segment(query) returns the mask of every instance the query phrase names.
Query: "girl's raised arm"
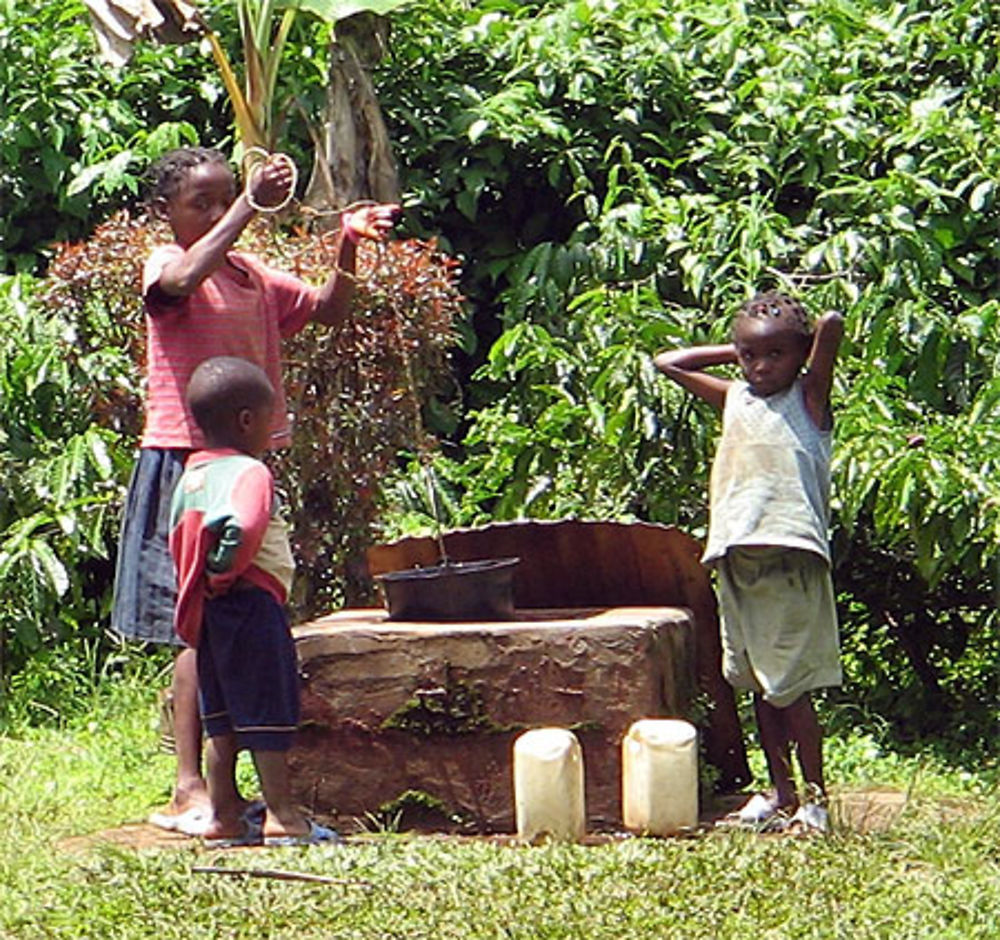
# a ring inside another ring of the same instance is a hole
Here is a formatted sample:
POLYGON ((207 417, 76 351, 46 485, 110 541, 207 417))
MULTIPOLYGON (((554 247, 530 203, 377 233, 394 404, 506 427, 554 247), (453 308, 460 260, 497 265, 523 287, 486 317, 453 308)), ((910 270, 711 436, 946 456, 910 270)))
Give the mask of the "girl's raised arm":
POLYGON ((356 247, 359 237, 381 242, 389 236, 400 212, 400 206, 396 204, 373 204, 363 206, 342 216, 340 233, 334 270, 320 290, 317 306, 312 318, 316 322, 333 327, 338 326, 347 316, 355 288, 356 247))
POLYGON ((702 371, 713 366, 735 364, 737 360, 735 348, 732 344, 699 346, 661 352, 654 357, 654 363, 659 371, 716 408, 722 410, 727 392, 731 384, 731 380, 702 371))
POLYGON ((813 341, 806 372, 803 379, 803 390, 806 406, 817 427, 823 428, 830 426, 829 403, 835 362, 844 331, 843 315, 836 311, 827 311, 815 324, 813 341))

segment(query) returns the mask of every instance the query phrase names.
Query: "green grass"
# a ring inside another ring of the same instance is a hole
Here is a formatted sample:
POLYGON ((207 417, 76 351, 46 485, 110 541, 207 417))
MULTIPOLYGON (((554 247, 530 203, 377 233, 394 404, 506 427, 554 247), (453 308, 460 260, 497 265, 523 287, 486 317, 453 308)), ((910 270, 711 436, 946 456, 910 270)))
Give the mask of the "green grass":
POLYGON ((193 842, 177 848, 137 851, 96 841, 68 846, 64 840, 142 817, 166 795, 172 760, 157 751, 153 680, 145 675, 101 682, 82 710, 57 727, 14 726, 0 741, 0 936, 32 938, 396 938, 436 940, 490 938, 814 938, 996 937, 1000 920, 1000 825, 988 775, 896 756, 867 735, 829 741, 830 776, 838 785, 898 787, 910 791, 910 802, 889 829, 865 834, 838 823, 828 838, 798 839, 717 832, 683 840, 623 839, 596 846, 511 847, 484 840, 459 840, 386 833, 366 835, 345 847, 206 853, 193 842), (193 872, 204 865, 289 870, 339 879, 326 885, 193 872))

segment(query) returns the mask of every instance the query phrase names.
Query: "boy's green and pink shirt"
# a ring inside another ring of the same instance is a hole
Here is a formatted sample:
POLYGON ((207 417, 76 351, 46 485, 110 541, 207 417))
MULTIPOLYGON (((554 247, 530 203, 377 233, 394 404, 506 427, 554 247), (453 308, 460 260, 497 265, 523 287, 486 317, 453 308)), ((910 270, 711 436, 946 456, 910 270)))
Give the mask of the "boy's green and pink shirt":
POLYGON ((286 528, 278 514, 273 479, 267 467, 258 459, 231 449, 198 450, 191 454, 173 495, 169 544, 177 573, 178 595, 175 616, 175 631, 188 646, 197 647, 205 600, 241 586, 255 586, 270 591, 279 603, 285 603, 295 569, 286 528))

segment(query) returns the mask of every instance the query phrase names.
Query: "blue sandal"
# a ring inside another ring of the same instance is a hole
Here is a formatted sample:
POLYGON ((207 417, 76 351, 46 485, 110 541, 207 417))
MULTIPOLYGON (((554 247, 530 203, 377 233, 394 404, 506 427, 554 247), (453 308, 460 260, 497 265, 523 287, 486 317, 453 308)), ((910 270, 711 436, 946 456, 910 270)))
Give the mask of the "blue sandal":
POLYGON ((263 843, 265 847, 277 847, 304 846, 318 844, 328 844, 335 845, 344 843, 342 837, 333 829, 318 824, 310 819, 308 832, 298 835, 264 836, 263 843))
POLYGON ((203 845, 209 849, 222 849, 262 845, 262 830, 260 825, 243 818, 243 831, 240 835, 232 837, 204 838, 203 845))

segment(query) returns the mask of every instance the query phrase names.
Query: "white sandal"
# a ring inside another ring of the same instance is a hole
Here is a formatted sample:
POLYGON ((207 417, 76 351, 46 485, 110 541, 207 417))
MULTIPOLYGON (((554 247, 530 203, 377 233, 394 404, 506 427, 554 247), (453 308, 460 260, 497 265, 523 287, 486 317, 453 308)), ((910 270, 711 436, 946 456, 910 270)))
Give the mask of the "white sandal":
POLYGON ((829 815, 826 808, 816 803, 805 803, 800 806, 789 822, 789 829, 794 829, 804 832, 826 833, 829 829, 829 815))
POLYGON ((782 811, 775 798, 757 792, 742 807, 733 814, 735 821, 742 825, 757 826, 767 822, 777 816, 782 811))
POLYGON ((212 812, 210 807, 204 806, 196 806, 179 813, 171 812, 169 809, 152 813, 148 818, 148 822, 155 827, 168 831, 175 832, 188 836, 197 837, 204 834, 212 820, 212 812))

